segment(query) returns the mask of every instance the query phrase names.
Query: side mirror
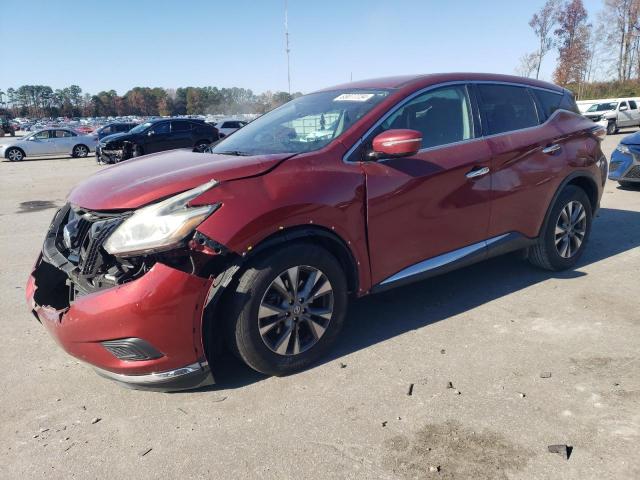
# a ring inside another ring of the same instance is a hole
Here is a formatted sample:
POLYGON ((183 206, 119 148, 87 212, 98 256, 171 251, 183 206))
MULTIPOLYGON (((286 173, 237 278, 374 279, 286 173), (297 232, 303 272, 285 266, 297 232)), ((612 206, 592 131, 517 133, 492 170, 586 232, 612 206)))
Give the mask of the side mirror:
POLYGON ((373 160, 381 158, 397 158, 415 155, 421 149, 422 143, 422 134, 416 130, 404 129, 392 129, 379 134, 374 138, 372 146, 374 150, 367 155, 373 160))
POLYGON ((628 106, 621 106, 619 110, 620 111, 624 111, 628 110, 628 106))

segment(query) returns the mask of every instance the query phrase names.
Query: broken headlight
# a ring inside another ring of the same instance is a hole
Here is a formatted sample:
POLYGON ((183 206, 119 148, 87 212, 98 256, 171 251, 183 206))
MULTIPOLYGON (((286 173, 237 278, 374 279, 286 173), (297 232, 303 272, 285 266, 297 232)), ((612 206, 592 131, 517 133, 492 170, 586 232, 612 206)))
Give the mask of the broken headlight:
POLYGON ((109 236, 104 245, 104 249, 112 255, 125 256, 130 256, 169 250, 181 243, 203 221, 220 206, 220 204, 191 207, 187 206, 191 201, 217 184, 214 179, 207 183, 157 203, 141 208, 128 218, 109 236))

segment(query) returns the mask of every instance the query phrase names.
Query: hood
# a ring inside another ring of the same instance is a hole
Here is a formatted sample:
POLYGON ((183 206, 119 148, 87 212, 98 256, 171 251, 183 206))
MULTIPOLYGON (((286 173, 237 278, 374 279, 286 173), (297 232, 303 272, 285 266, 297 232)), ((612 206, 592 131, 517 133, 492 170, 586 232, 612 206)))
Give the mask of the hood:
POLYGON ((614 112, 616 111, 612 109, 609 110, 603 110, 595 112, 586 112, 582 115, 589 117, 597 117, 614 112))
POLYGON ((125 140, 134 136, 134 134, 130 134, 129 132, 120 132, 122 133, 118 133, 107 135, 103 137, 102 137, 100 141, 105 144, 109 142, 116 141, 120 141, 125 140))
POLYGON ((133 209, 190 189, 214 179, 220 182, 263 174, 284 160, 293 156, 291 153, 256 156, 238 156, 196 153, 186 150, 172 150, 125 161, 100 171, 79 184, 71 191, 68 197, 69 202, 82 208, 96 211, 133 209))
POLYGON ((640 145, 640 131, 635 133, 627 136, 622 139, 621 144, 630 145, 640 145))

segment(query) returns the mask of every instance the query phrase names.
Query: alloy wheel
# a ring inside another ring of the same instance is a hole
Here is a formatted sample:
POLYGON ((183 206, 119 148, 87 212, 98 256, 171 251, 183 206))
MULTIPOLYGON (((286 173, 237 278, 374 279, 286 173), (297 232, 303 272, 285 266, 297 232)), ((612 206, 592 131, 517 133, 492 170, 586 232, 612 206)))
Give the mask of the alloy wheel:
POLYGON ((332 318, 334 305, 334 295, 331 283, 325 274, 317 268, 306 266, 295 266, 282 272, 271 282, 264 295, 260 304, 258 314, 258 327, 261 338, 267 347, 276 354, 288 356, 300 354, 308 350, 316 344, 325 333, 332 318))
POLYGON ((85 157, 88 155, 88 151, 86 147, 82 146, 78 146, 75 148, 76 152, 76 156, 79 157, 85 157))
POLYGON ((21 151, 19 149, 13 148, 14 149, 10 149, 7 153, 7 156, 10 161, 20 161, 23 159, 23 155, 21 151))
POLYGON ((572 257, 580 250, 585 238, 587 227, 587 216, 584 206, 579 201, 573 200, 566 205, 561 211, 557 220, 555 230, 555 243, 558 254, 563 258, 567 259, 572 257))

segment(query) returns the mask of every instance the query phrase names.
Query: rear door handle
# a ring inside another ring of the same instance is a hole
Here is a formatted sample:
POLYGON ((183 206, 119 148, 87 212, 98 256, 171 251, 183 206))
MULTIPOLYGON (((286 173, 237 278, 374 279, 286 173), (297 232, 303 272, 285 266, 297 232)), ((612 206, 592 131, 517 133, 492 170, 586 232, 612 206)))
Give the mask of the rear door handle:
POLYGON ((543 149, 542 151, 544 154, 551 155, 561 150, 562 149, 561 145, 557 144, 553 144, 543 149))
POLYGON ((480 177, 485 175, 489 173, 490 169, 487 167, 476 167, 469 171, 466 175, 466 177, 470 179, 480 177))

